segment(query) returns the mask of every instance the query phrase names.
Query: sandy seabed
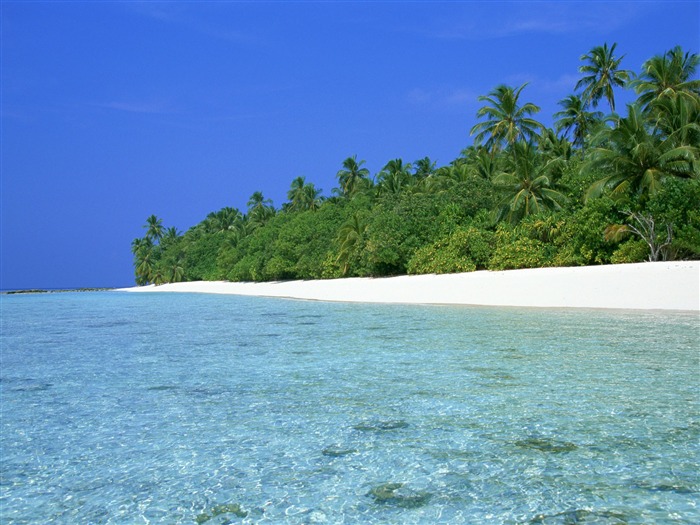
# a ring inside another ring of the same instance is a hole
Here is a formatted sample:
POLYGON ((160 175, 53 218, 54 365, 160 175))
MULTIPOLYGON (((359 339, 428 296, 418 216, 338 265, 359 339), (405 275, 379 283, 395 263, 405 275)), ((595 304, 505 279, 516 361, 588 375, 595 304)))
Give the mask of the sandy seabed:
POLYGON ((186 282, 119 289, 131 292, 178 292, 228 294, 329 301, 377 303, 433 304, 540 307, 700 311, 700 261, 674 261, 580 267, 543 268, 501 271, 481 271, 455 274, 402 276, 383 278, 353 278, 322 280, 265 282, 261 283, 210 281, 186 282))

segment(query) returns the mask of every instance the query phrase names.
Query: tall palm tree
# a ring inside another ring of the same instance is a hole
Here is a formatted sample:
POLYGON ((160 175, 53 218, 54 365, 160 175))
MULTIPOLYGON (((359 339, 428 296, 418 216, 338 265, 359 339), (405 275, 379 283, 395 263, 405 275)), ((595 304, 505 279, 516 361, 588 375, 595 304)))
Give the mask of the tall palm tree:
POLYGON ((700 144, 700 105, 687 97, 677 96, 675 97, 662 97, 652 103, 654 110, 651 118, 656 132, 672 141, 674 145, 694 147, 697 151, 700 144))
POLYGON ((261 191, 255 191, 251 196, 247 203, 249 213, 251 210, 259 207, 271 205, 272 203, 271 199, 266 199, 261 191))
POLYGON ((628 105, 628 116, 624 118, 613 117, 614 127, 602 129, 593 140, 594 149, 589 154, 591 159, 585 170, 608 174, 589 187, 587 198, 599 196, 605 189, 610 189, 613 197, 619 197, 631 193, 645 198, 659 190, 664 179, 671 176, 676 176, 685 178, 697 176, 698 147, 691 145, 678 145, 671 137, 651 132, 644 118, 644 113, 637 104, 628 105))
POLYGON ((488 153, 487 149, 481 148, 477 148, 473 157, 472 160, 475 170, 475 172, 478 176, 487 180, 492 180, 498 171, 497 168, 498 164, 496 159, 488 153))
MULTIPOLYGON (((567 162, 571 159, 573 151, 572 144, 566 137, 558 136, 552 128, 547 128, 542 134, 537 145, 539 151, 547 161, 556 159, 560 159, 567 162)), ((556 179, 555 173, 562 174, 565 165, 561 164, 557 169, 551 172, 552 177, 556 179)))
POLYGON ((339 182, 341 191, 340 193, 344 196, 349 197, 356 193, 360 188, 368 182, 370 173, 368 169, 361 167, 365 164, 365 160, 357 161, 357 155, 345 159, 342 164, 344 168, 337 172, 336 176, 339 182))
POLYGON ((596 46, 587 54, 582 55, 580 59, 587 63, 579 67, 579 72, 586 75, 577 82, 575 89, 583 88, 583 94, 582 99, 586 106, 590 104, 595 108, 604 96, 607 101, 613 113, 615 109, 614 87, 624 87, 631 77, 631 71, 620 69, 620 64, 625 55, 618 57, 614 55, 616 43, 609 47, 606 42, 603 46, 596 46))
POLYGON ((288 208, 293 211, 314 210, 319 209, 321 202, 320 196, 321 190, 315 188, 314 183, 305 183, 305 177, 297 177, 292 181, 290 189, 286 195, 290 202, 288 208))
POLYGON ((415 173, 414 174, 415 177, 420 180, 424 179, 430 176, 435 173, 436 166, 436 162, 431 161, 429 157, 425 157, 414 162, 415 173))
POLYGON ((131 246, 131 250, 133 254, 137 256, 146 252, 151 251, 154 245, 151 239, 147 237, 142 238, 137 238, 132 241, 131 246))
POLYGON ((137 238, 132 241, 131 250, 134 255, 135 281, 137 285, 144 285, 149 282, 151 273, 153 268, 153 258, 154 242, 148 237, 137 238))
POLYGON ((324 199, 321 195, 322 189, 317 189, 313 183, 308 183, 303 187, 304 195, 304 200, 306 209, 313 211, 319 209, 322 204, 324 199))
POLYGON ((150 279, 156 286, 164 284, 167 281, 165 273, 162 268, 156 266, 152 271, 150 279))
POLYGON ((262 225, 275 215, 275 210, 272 204, 272 200, 264 197, 262 192, 256 191, 251 196, 247 203, 248 209, 247 218, 252 227, 257 227, 262 225))
POLYGON ((294 210, 298 211, 303 209, 304 195, 303 189, 306 184, 305 181, 305 177, 299 176, 293 180, 291 184, 290 189, 287 193, 287 197, 290 202, 288 208, 294 210))
POLYGON ((156 215, 152 215, 147 218, 146 223, 143 227, 147 230, 145 236, 155 242, 159 242, 163 235, 165 230, 162 224, 162 219, 159 219, 156 215))
POLYGON ((410 163, 403 164, 402 159, 398 158, 389 161, 382 169, 377 176, 379 193, 398 194, 411 182, 411 176, 410 171, 412 167, 410 163))
POLYGON ((356 213, 351 217, 341 226, 338 232, 339 252, 336 260, 342 265, 342 274, 346 275, 348 272, 351 258, 363 241, 364 235, 367 228, 367 223, 360 214, 356 213))
POLYGON ((477 117, 486 119, 472 127, 470 134, 475 135, 475 144, 483 144, 493 152, 502 146, 510 147, 520 140, 531 140, 544 127, 537 121, 530 117, 539 112, 541 108, 531 103, 519 104, 520 95, 527 83, 516 89, 505 85, 498 85, 488 96, 480 96, 478 100, 489 103, 477 110, 477 117))
POLYGON ((502 196, 498 211, 498 220, 506 220, 512 223, 516 223, 526 216, 536 214, 546 210, 559 210, 567 198, 555 188, 551 181, 550 174, 556 170, 563 161, 559 159, 546 160, 531 143, 519 142, 514 145, 517 151, 507 169, 494 178, 494 185, 502 196))
POLYGON ((218 211, 209 213, 204 221, 204 225, 207 231, 211 233, 221 232, 234 230, 239 222, 242 221, 243 217, 242 213, 237 209, 233 207, 225 207, 218 211))
POLYGON ((700 79, 693 78, 700 63, 700 55, 684 52, 679 45, 663 54, 655 56, 645 62, 642 67, 642 74, 629 83, 638 95, 638 102, 645 110, 649 109, 653 102, 666 98, 670 98, 680 95, 695 100, 695 104, 700 103, 700 79))
POLYGON ((174 262, 169 266, 168 271, 168 282, 172 283, 175 282, 182 282, 184 275, 184 270, 182 266, 182 262, 179 260, 174 262))
POLYGON ((142 285, 153 281, 153 277, 155 268, 156 267, 155 262, 154 252, 150 250, 141 253, 135 262, 136 279, 138 284, 142 285))
POLYGON ((576 95, 570 95, 558 103, 564 109, 554 114, 556 120, 555 125, 557 132, 572 136, 573 144, 581 149, 581 156, 585 157, 585 141, 589 134, 603 118, 603 113, 598 111, 592 112, 586 111, 586 107, 582 99, 576 95))
POLYGON ((181 233, 174 227, 170 227, 165 230, 162 239, 161 237, 160 245, 163 250, 169 250, 174 247, 174 245, 180 241, 181 237, 181 233))

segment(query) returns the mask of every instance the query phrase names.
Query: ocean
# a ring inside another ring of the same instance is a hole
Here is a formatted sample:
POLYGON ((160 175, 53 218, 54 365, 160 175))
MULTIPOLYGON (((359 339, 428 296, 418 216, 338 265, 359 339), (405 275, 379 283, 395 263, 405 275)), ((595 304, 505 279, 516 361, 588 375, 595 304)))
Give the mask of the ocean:
POLYGON ((327 303, 219 295, 90 292, 2 296, 0 374, 0 524, 228 524, 232 523, 431 524, 667 524, 700 523, 700 319, 697 313, 327 303))

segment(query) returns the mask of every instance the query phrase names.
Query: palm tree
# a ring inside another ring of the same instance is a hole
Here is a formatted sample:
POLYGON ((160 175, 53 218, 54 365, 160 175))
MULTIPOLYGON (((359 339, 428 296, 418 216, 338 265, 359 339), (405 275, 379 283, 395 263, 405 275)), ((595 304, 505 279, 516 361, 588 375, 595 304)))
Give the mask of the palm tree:
POLYGON ((588 190, 587 197, 596 197, 609 188, 614 199, 630 192, 644 198, 658 191, 665 177, 674 176, 686 178, 696 176, 696 163, 698 159, 698 147, 691 145, 678 145, 672 137, 651 133, 644 119, 644 114, 637 104, 628 105, 628 116, 624 118, 613 117, 614 127, 602 129, 593 140, 594 148, 590 154, 591 159, 585 169, 591 171, 609 174, 594 183, 588 190))
POLYGON ((516 89, 505 85, 499 85, 487 96, 480 96, 478 100, 490 103, 477 110, 477 118, 485 117, 485 121, 476 124, 470 131, 470 135, 476 134, 475 141, 477 145, 482 143, 494 153, 500 146, 510 147, 520 140, 531 140, 543 127, 540 123, 530 117, 540 111, 539 107, 529 102, 519 106, 519 96, 527 83, 516 89))
POLYGON ((169 275, 168 282, 172 283, 175 282, 182 282, 184 275, 184 270, 181 264, 181 260, 173 263, 169 268, 169 275))
POLYGON ((288 208, 293 211, 314 210, 319 209, 321 202, 320 195, 321 189, 316 189, 313 183, 305 183, 305 177, 297 177, 292 182, 291 187, 286 196, 290 202, 288 208))
POLYGON ((540 152, 544 153, 549 158, 555 158, 559 157, 565 160, 569 160, 571 158, 572 150, 572 143, 564 136, 559 136, 552 128, 546 128, 540 136, 537 146, 540 152))
POLYGON ((255 191, 251 196, 247 203, 249 213, 251 210, 259 207, 271 205, 272 203, 271 199, 266 199, 263 195, 263 193, 259 191, 255 191))
POLYGON ((580 60, 588 62, 579 68, 579 72, 586 75, 578 81, 575 87, 576 90, 583 88, 583 101, 586 106, 590 104, 595 108, 601 99, 605 97, 613 113, 615 110, 614 87, 624 87, 631 77, 631 71, 618 69, 624 56, 618 57, 614 55, 616 43, 609 47, 606 42, 603 46, 596 46, 587 54, 582 55, 580 60))
POLYGON ((131 245, 131 249, 132 253, 136 256, 140 255, 152 250, 153 246, 154 246, 152 241, 148 236, 143 238, 137 238, 132 241, 131 245))
POLYGON ((145 236, 155 242, 159 242, 163 235, 165 230, 162 224, 162 219, 159 219, 156 215, 152 215, 147 218, 146 225, 145 223, 144 227, 147 231, 145 236))
POLYGON ((287 197, 290 202, 289 203, 288 208, 294 210, 299 210, 303 209, 302 204, 304 200, 304 194, 303 189, 305 185, 305 177, 300 176, 294 179, 291 184, 290 189, 287 193, 287 197))
POLYGON ((252 227, 257 227, 262 225, 275 215, 275 210, 270 199, 266 199, 260 191, 255 191, 247 202, 248 208, 247 218, 252 227))
POLYGON ((365 160, 357 161, 357 155, 346 158, 343 162, 343 169, 339 170, 336 175, 340 183, 341 195, 349 197, 356 193, 360 188, 368 182, 370 173, 368 169, 361 167, 365 164, 365 160))
POLYGON ((155 266, 154 255, 152 250, 142 252, 135 262, 136 266, 136 279, 138 284, 146 284, 153 281, 153 278, 155 266))
POLYGON ((677 96, 675 97, 663 97, 653 102, 653 119, 655 131, 672 141, 676 146, 688 146, 693 147, 697 150, 700 143, 700 105, 686 97, 677 96))
POLYGON ((314 183, 308 183, 303 187, 304 195, 304 201, 307 209, 313 211, 319 209, 324 199, 320 195, 322 191, 321 189, 316 189, 314 183))
POLYGON ((696 105, 700 103, 700 80, 693 78, 700 63, 700 54, 683 53, 681 46, 676 46, 664 55, 657 55, 646 61, 642 67, 642 74, 629 83, 638 95, 638 101, 646 112, 654 102, 667 98, 672 98, 678 95, 694 100, 696 105))
POLYGON ((211 233, 230 231, 236 229, 237 225, 242 221, 243 217, 242 213, 238 209, 231 207, 225 207, 218 211, 209 213, 204 221, 204 225, 207 231, 211 233))
POLYGON ((498 220, 506 220, 512 223, 516 223, 526 216, 539 213, 545 210, 559 210, 566 199, 564 195, 554 188, 549 175, 558 168, 563 161, 559 159, 545 160, 531 143, 519 142, 514 146, 517 151, 508 169, 495 177, 494 186, 501 192, 502 196, 497 216, 498 220))
POLYGON ((377 182, 379 193, 396 194, 401 192, 411 181, 411 176, 410 171, 412 167, 410 163, 404 164, 402 159, 398 158, 389 161, 382 169, 377 176, 377 182))
POLYGON ((415 173, 414 174, 415 177, 420 180, 427 178, 435 173, 436 166, 436 162, 432 162, 428 156, 414 162, 415 173))
POLYGON ((580 148, 582 159, 585 155, 585 141, 589 134, 603 118, 603 113, 598 111, 592 112, 586 111, 585 105, 582 99, 576 95, 570 95, 558 103, 564 109, 554 114, 556 121, 555 125, 557 132, 562 133, 566 136, 571 134, 573 145, 580 148))
POLYGON ((342 265, 342 274, 346 275, 349 269, 350 260, 362 243, 367 226, 366 221, 357 213, 356 213, 341 226, 338 232, 339 252, 336 260, 342 265))
POLYGON ((134 255, 135 278, 137 285, 146 285, 149 281, 153 266, 153 251, 154 245, 152 240, 148 237, 137 238, 132 241, 131 250, 134 255))
POLYGON ((474 165, 475 172, 478 176, 487 180, 492 180, 496 174, 498 164, 495 158, 489 154, 487 150, 483 148, 477 148, 472 161, 474 165))
POLYGON ((151 273, 150 279, 156 286, 164 284, 166 281, 166 277, 163 271, 160 267, 155 267, 151 273))
POLYGON ((176 227, 170 227, 165 230, 162 239, 162 243, 166 245, 171 244, 177 241, 181 234, 178 231, 176 227))

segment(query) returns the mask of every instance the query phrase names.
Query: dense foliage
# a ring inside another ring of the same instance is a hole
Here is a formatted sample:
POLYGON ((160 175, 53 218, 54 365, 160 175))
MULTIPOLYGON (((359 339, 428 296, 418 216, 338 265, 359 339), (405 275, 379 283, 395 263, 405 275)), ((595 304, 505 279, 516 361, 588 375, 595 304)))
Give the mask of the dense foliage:
POLYGON ((244 212, 231 207, 214 212, 183 234, 165 227, 156 215, 147 219, 145 236, 132 241, 137 284, 198 280, 252 281, 453 272, 616 263, 700 257, 700 81, 695 77, 700 55, 687 53, 678 47, 646 61, 638 74, 621 68, 622 57, 605 44, 582 56, 581 76, 574 93, 559 102, 563 110, 555 114, 555 130, 548 129, 535 119, 540 107, 523 100, 524 87, 500 86, 478 100, 484 103, 471 130, 476 142, 448 165, 438 167, 427 157, 411 163, 392 158, 374 178, 355 155, 344 160, 337 174, 338 186, 327 199, 301 176, 291 181, 287 202, 278 210, 259 192, 253 193, 244 212), (638 99, 621 114, 615 113, 615 89, 634 89, 638 99), (604 100, 611 113, 594 110, 604 100))

